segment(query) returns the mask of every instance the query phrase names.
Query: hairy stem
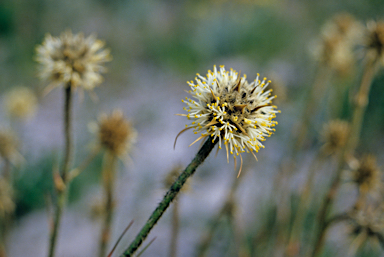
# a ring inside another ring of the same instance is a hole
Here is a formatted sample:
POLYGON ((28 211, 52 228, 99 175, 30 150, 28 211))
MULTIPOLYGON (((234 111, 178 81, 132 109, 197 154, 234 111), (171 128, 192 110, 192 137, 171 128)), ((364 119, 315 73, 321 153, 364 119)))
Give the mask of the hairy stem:
POLYGON ((109 243, 111 234, 111 228, 114 209, 114 196, 113 196, 115 181, 116 165, 117 157, 113 154, 107 151, 104 157, 103 180, 104 191, 105 197, 105 204, 103 209, 104 211, 104 217, 102 230, 100 238, 99 251, 99 257, 105 257, 106 255, 108 243, 109 243))
POLYGON ((50 235, 49 248, 49 252, 48 257, 55 257, 55 251, 57 243, 57 238, 60 227, 60 223, 67 196, 67 177, 71 163, 72 152, 73 144, 73 140, 71 131, 72 129, 71 112, 72 108, 72 88, 69 82, 64 89, 65 91, 64 116, 64 132, 65 140, 64 159, 62 169, 60 175, 64 188, 56 188, 57 194, 57 202, 52 226, 50 235))
POLYGON ((355 105, 352 116, 351 127, 350 133, 347 141, 338 159, 338 163, 336 173, 333 181, 327 193, 320 210, 318 218, 319 224, 319 233, 316 240, 314 249, 311 256, 318 256, 324 244, 327 225, 326 219, 340 184, 341 174, 346 162, 354 152, 357 146, 360 135, 361 129, 366 108, 368 104, 369 91, 379 62, 374 59, 367 59, 359 89, 354 103, 355 105))
POLYGON ((134 240, 126 250, 122 256, 128 257, 133 255, 148 235, 149 233, 164 213, 170 204, 175 198, 185 183, 188 178, 193 175, 196 169, 205 159, 209 154, 214 147, 217 142, 218 141, 212 142, 211 138, 208 138, 195 157, 192 161, 180 175, 177 179, 172 185, 158 206, 151 215, 148 220, 134 240))

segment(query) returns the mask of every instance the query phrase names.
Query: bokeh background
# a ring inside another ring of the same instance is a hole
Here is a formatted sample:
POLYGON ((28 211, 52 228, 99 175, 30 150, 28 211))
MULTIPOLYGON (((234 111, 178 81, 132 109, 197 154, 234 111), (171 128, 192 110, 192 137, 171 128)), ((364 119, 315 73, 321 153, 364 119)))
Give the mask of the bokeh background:
MULTIPOLYGON (((333 80, 312 119, 313 123, 305 150, 300 155, 301 165, 290 181, 284 198, 278 198, 274 184, 286 156, 291 149, 298 121, 303 114, 304 103, 314 79, 318 64, 311 53, 320 35, 321 27, 337 13, 348 12, 363 23, 383 18, 384 2, 380 0, 325 0, 321 1, 287 0, 251 0, 163 1, 145 0, 141 1, 71 0, 66 1, 44 0, 1 0, 0 5, 0 93, 4 94, 13 87, 22 85, 31 88, 38 96, 39 106, 35 117, 27 121, 11 123, 5 112, 0 112, 0 126, 12 127, 21 140, 20 152, 26 160, 24 164, 13 168, 16 212, 7 241, 8 256, 45 256, 48 248, 49 218, 49 196, 53 191, 52 170, 61 160, 63 144, 63 92, 58 88, 43 96, 46 84, 38 80, 35 47, 42 42, 46 33, 56 36, 68 28, 75 33, 84 32, 86 36, 95 33, 111 50, 113 61, 107 64, 108 69, 103 84, 95 90, 99 101, 94 101, 87 95, 75 98, 74 121, 76 149, 74 163, 78 165, 87 154, 94 139, 87 126, 103 112, 108 113, 119 107, 133 123, 138 133, 137 142, 131 154, 131 163, 120 162, 117 195, 117 206, 111 242, 115 242, 130 221, 135 223, 121 241, 114 256, 118 256, 134 237, 166 191, 163 182, 165 175, 176 165, 187 165, 199 148, 198 144, 187 147, 197 136, 186 131, 179 139, 174 151, 173 145, 176 134, 184 128, 187 120, 174 114, 183 112, 181 99, 186 96, 187 81, 194 79, 196 73, 204 74, 216 64, 239 70, 251 80, 259 73, 280 84, 282 92, 275 101, 281 111, 276 118, 279 124, 274 135, 265 142, 266 147, 257 154, 258 163, 250 156, 245 156, 243 179, 237 193, 238 211, 238 226, 249 241, 270 219, 268 205, 286 203, 295 192, 303 177, 301 171, 307 168, 320 144, 318 139, 323 123, 335 116, 331 107, 336 101, 341 107, 338 117, 349 117, 349 97, 355 90, 361 75, 361 56, 354 71, 346 77, 333 80), (334 96, 331 90, 341 84, 349 86, 342 98, 334 96)), ((224 150, 215 159, 213 153, 191 179, 191 189, 179 197, 181 225, 178 254, 182 256, 194 256, 197 245, 211 218, 221 206, 237 171, 233 169, 233 163, 227 164, 224 150)), ((101 154, 90 165, 71 185, 69 204, 65 212, 58 244, 58 256, 96 256, 100 225, 93 208, 101 200, 100 176, 101 154)), ((358 152, 375 152, 379 165, 384 165, 384 73, 379 72, 373 83, 358 152)), ((149 236, 157 238, 142 256, 168 256, 171 217, 169 210, 149 236)), ((236 247, 230 231, 224 227, 216 235, 208 256, 237 256, 236 247)), ((343 256, 348 246, 348 237, 338 230, 331 234, 332 241, 327 244, 327 252, 333 256, 343 256)), ((252 252, 252 256, 284 256, 284 250, 274 246, 273 240, 252 252)), ((316 179, 327 187, 330 171, 324 170, 316 179)), ((346 190, 343 197, 348 201, 350 192, 346 190)))

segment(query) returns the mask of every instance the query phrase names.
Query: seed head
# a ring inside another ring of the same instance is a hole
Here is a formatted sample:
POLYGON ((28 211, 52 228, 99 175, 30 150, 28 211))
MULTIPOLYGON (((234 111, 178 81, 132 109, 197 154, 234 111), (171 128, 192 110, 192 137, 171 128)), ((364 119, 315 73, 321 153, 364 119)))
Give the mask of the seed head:
POLYGON ((41 79, 49 80, 53 86, 69 85, 75 89, 79 87, 86 90, 91 90, 96 86, 101 83, 103 79, 100 73, 105 72, 104 63, 111 60, 110 51, 107 49, 103 49, 105 43, 97 39, 92 35, 85 38, 82 32, 75 35, 69 30, 60 34, 60 37, 53 37, 49 34, 47 34, 42 44, 37 47, 37 55, 36 59, 40 64, 39 75, 41 79))
POLYGON ((5 217, 6 215, 10 214, 14 211, 15 207, 15 205, 12 199, 13 197, 13 192, 12 188, 8 182, 5 179, 1 178, 0 179, 0 217, 1 219, 5 217))
POLYGON ((218 71, 215 65, 213 72, 209 70, 205 78, 198 74, 195 79, 196 85, 193 81, 187 82, 192 89, 188 93, 192 95, 192 99, 187 97, 183 101, 187 106, 183 108, 189 114, 179 114, 186 117, 193 122, 186 125, 186 129, 178 133, 192 128, 195 134, 201 133, 201 135, 194 143, 206 137, 211 137, 212 141, 218 140, 218 146, 220 150, 224 144, 226 151, 228 160, 228 152, 233 155, 236 161, 236 156, 244 152, 252 152, 255 157, 253 151, 258 152, 260 148, 264 148, 262 142, 276 130, 273 127, 278 123, 273 120, 278 112, 277 107, 272 104, 272 100, 277 96, 271 96, 270 90, 264 91, 270 82, 265 78, 259 81, 259 73, 253 83, 248 83, 246 76, 240 77, 240 74, 234 70, 226 71, 223 65, 218 71))
POLYGON ((331 154, 336 152, 342 148, 345 144, 347 140, 349 133, 349 123, 345 121, 339 120, 335 120, 331 121, 323 127, 322 136, 323 140, 325 143, 322 148, 323 152, 327 154, 331 154))
POLYGON ((365 44, 367 49, 367 55, 374 59, 375 60, 379 60, 384 66, 384 21, 374 22, 376 21, 370 21, 367 25, 367 31, 366 40, 365 44))
POLYGON ((357 169, 353 171, 352 175, 352 179, 358 186, 361 193, 365 193, 371 190, 377 189, 380 184, 380 171, 378 167, 377 168, 376 158, 372 155, 364 155, 359 162, 357 169))
POLYGON ((121 110, 114 110, 111 115, 101 115, 99 119, 98 130, 98 137, 100 145, 107 150, 114 154, 118 156, 122 156, 128 153, 136 139, 137 135, 136 131, 128 120, 126 120, 121 110))
POLYGON ((27 119, 33 117, 37 109, 37 100, 36 96, 33 91, 26 87, 16 87, 6 93, 4 97, 5 101, 5 109, 10 117, 21 119, 27 119))

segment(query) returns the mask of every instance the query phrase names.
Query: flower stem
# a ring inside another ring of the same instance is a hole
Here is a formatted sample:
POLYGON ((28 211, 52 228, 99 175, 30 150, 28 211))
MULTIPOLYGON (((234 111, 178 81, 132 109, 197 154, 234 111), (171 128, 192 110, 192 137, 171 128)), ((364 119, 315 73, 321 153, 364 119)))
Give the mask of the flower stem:
POLYGON ((111 227, 114 209, 114 199, 113 195, 115 182, 116 164, 117 159, 115 155, 107 151, 104 157, 103 179, 104 190, 105 196, 105 205, 103 209, 104 211, 104 218, 102 230, 100 240, 99 257, 105 257, 106 255, 107 247, 110 240, 111 232, 111 227))
POLYGON ((65 91, 64 116, 64 129, 65 141, 64 160, 60 176, 64 186, 64 188, 56 188, 57 194, 57 201, 56 208, 54 216, 53 225, 51 229, 49 245, 49 252, 48 257, 55 257, 55 248, 56 250, 58 232, 60 228, 60 223, 67 196, 67 177, 69 170, 71 162, 73 143, 72 132, 71 134, 72 126, 71 118, 72 100, 72 88, 69 82, 64 89, 65 91))
POLYGON ((195 157, 192 161, 180 175, 177 179, 172 185, 158 206, 151 215, 148 220, 134 240, 126 250, 122 256, 129 257, 133 255, 145 239, 154 226, 164 213, 170 204, 175 198, 185 183, 188 178, 193 175, 196 169, 205 159, 209 154, 214 147, 218 140, 212 142, 211 138, 208 138, 204 144, 198 152, 195 157))
POLYGON ((335 176, 325 198, 319 213, 318 219, 319 221, 319 233, 316 240, 314 249, 311 256, 318 256, 324 244, 326 230, 328 226, 327 215, 331 207, 337 191, 341 181, 341 174, 346 161, 347 161, 354 152, 357 146, 360 135, 361 129, 366 108, 368 104, 369 91, 379 62, 375 59, 367 59, 366 62, 359 90, 354 102, 355 106, 352 117, 350 134, 346 143, 339 156, 337 168, 335 176))

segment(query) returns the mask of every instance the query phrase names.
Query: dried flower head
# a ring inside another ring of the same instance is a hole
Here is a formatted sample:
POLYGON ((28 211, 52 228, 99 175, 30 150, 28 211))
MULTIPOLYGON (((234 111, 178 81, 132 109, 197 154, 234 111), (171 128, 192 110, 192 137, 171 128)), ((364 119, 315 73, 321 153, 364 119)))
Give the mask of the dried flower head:
POLYGON ((384 215, 383 217, 384 206, 382 205, 375 207, 369 204, 359 209, 353 211, 349 213, 350 220, 352 221, 351 226, 351 234, 355 236, 360 236, 363 240, 358 243, 362 244, 366 239, 372 239, 376 240, 383 236, 384 228, 384 215))
POLYGON ((37 109, 37 98, 33 91, 26 87, 16 87, 6 93, 4 97, 5 101, 5 109, 10 116, 10 117, 14 117, 20 119, 27 119, 33 117, 37 109))
POLYGON ((370 21, 367 25, 367 32, 365 45, 367 49, 367 55, 374 60, 379 60, 383 65, 384 63, 384 21, 380 21, 376 22, 374 21, 370 21))
POLYGON ((236 156, 244 152, 251 152, 256 157, 252 151, 258 152, 259 149, 264 147, 261 142, 271 135, 275 131, 273 128, 277 122, 273 120, 278 112, 277 107, 272 104, 272 100, 277 96, 271 96, 270 90, 264 91, 270 82, 265 77, 261 82, 258 74, 254 82, 250 83, 246 80, 246 74, 242 77, 234 70, 226 71, 223 65, 218 71, 215 65, 213 72, 209 70, 206 77, 197 74, 195 85, 193 81, 187 82, 191 88, 189 92, 195 100, 187 98, 183 101, 188 106, 183 108, 189 114, 178 114, 186 117, 192 121, 179 135, 186 130, 192 128, 195 134, 201 133, 201 135, 194 143, 206 137, 210 136, 213 141, 218 140, 218 146, 221 150, 223 143, 226 149, 228 160, 228 152, 233 155, 236 162, 236 156))
POLYGON ((331 154, 336 152, 342 148, 345 144, 347 140, 349 133, 349 123, 345 121, 339 120, 333 120, 326 124, 325 124, 323 128, 322 135, 323 140, 325 143, 322 148, 323 152, 327 154, 331 154))
POLYGON ((4 129, 0 131, 0 156, 4 159, 8 160, 14 163, 15 163, 21 159, 23 158, 21 156, 17 149, 18 147, 18 139, 15 134, 12 131, 4 129))
POLYGON ((0 218, 4 218, 4 216, 5 216, 12 213, 14 210, 15 209, 15 205, 12 199, 13 197, 13 192, 12 188, 8 182, 5 179, 1 178, 0 179, 0 218))
POLYGON ((351 15, 347 13, 341 13, 332 18, 329 22, 326 23, 322 29, 321 38, 316 47, 314 53, 315 57, 321 62, 329 66, 335 70, 341 75, 346 74, 351 70, 355 61, 355 57, 353 51, 355 47, 359 42, 362 32, 362 25, 351 15))
POLYGON ((357 169, 355 169, 352 173, 352 179, 358 186, 361 193, 367 193, 368 191, 377 189, 379 187, 381 178, 379 169, 376 162, 376 158, 372 155, 364 155, 359 162, 357 169))
POLYGON ((104 114, 100 116, 97 128, 98 141, 101 146, 115 155, 120 156, 126 155, 130 150, 137 137, 137 132, 132 126, 130 122, 125 118, 121 110, 114 110, 111 115, 108 116, 104 114))
POLYGON ((69 30, 60 34, 60 37, 52 37, 49 33, 45 38, 43 44, 37 47, 37 56, 36 60, 41 64, 39 74, 40 78, 50 81, 52 86, 70 85, 73 89, 80 87, 86 90, 91 90, 96 86, 101 83, 103 79, 100 73, 106 71, 103 63, 111 60, 110 51, 107 49, 103 49, 105 43, 97 39, 92 35, 85 38, 82 32, 75 35, 69 30))

